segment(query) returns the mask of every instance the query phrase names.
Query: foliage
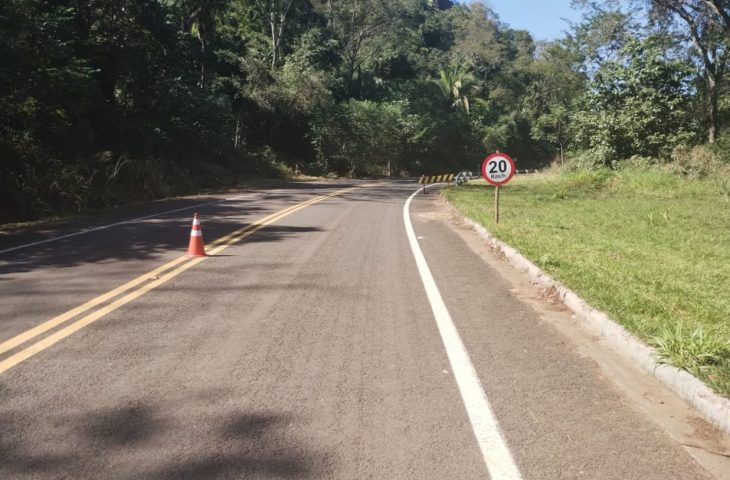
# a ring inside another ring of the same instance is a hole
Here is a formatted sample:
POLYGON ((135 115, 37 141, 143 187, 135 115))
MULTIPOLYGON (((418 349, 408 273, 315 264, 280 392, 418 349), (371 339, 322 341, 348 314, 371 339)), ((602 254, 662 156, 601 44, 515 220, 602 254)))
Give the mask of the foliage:
POLYGON ((415 131, 415 117, 405 114, 406 105, 398 102, 378 103, 366 100, 351 100, 347 103, 336 105, 319 116, 314 123, 311 133, 311 139, 318 156, 316 166, 319 174, 338 173, 343 172, 350 176, 374 174, 382 175, 397 172, 402 168, 401 159, 405 158, 412 144, 415 131))
POLYGON ((470 107, 468 95, 475 90, 476 82, 474 76, 459 68, 451 68, 447 69, 443 69, 439 71, 439 79, 434 82, 439 87, 446 102, 453 108, 463 108, 468 114, 470 107))
POLYGON ((558 149, 560 153, 560 161, 561 165, 565 165, 564 151, 568 146, 573 136, 572 126, 569 111, 563 106, 558 104, 548 111, 538 117, 534 123, 532 131, 533 137, 545 140, 558 149))
POLYGON ((658 351, 661 363, 669 363, 687 370, 701 378, 708 378, 707 372, 714 367, 730 366, 730 340, 721 340, 715 332, 711 333, 699 326, 689 332, 680 320, 676 325, 674 329, 664 328, 659 335, 652 338, 650 342, 658 351))
POLYGON ((693 60, 701 67, 703 81, 699 85, 704 107, 707 126, 707 137, 709 144, 718 141, 720 127, 720 113, 719 109, 720 95, 725 82, 725 74, 730 58, 730 52, 727 47, 727 42, 730 38, 730 7, 725 1, 703 0, 650 0, 652 18, 663 32, 670 33, 694 47, 687 53, 692 53, 693 60))
POLYGON ((654 39, 640 40, 635 39, 629 41, 619 50, 617 60, 604 63, 590 81, 579 112, 576 113, 577 129, 577 140, 581 145, 590 149, 600 163, 611 165, 633 155, 668 157, 673 148, 692 139, 693 131, 687 108, 690 100, 689 69, 683 62, 664 58, 661 50, 654 39))
MULTIPOLYGON (((558 158, 569 166, 617 165, 634 155, 669 159, 672 152, 686 151, 698 159, 697 133, 705 127, 703 108, 716 100, 715 124, 730 116, 730 96, 723 75, 727 30, 723 15, 695 16, 690 23, 670 7, 697 3, 645 1, 652 9, 651 21, 642 26, 638 16, 615 9, 616 2, 576 2, 585 6, 583 19, 554 41, 536 43, 528 32, 510 28, 485 3, 424 0, 117 0, 6 0, 0 3, 0 144, 0 221, 19 220, 192 191, 202 186, 227 185, 244 176, 285 175, 302 169, 312 173, 340 175, 415 175, 475 167, 489 150, 509 151, 522 169, 543 166, 558 158), (701 47, 711 48, 712 86, 701 47), (699 46, 693 41, 692 25, 700 26, 699 46)), ((712 155, 726 157, 721 136, 712 155)), ((703 172, 726 165, 706 162, 703 172)), ((684 165, 685 154, 674 168, 697 171, 684 165)))

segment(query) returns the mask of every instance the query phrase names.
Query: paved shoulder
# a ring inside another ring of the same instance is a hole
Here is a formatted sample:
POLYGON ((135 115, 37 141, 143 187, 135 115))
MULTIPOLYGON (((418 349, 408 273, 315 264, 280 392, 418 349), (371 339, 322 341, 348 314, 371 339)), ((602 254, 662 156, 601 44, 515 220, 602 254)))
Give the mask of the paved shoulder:
POLYGON ((593 362, 578 354, 572 343, 540 318, 539 314, 519 299, 518 295, 498 273, 483 262, 446 223, 436 195, 418 196, 411 208, 415 229, 441 293, 462 336, 514 456, 525 478, 661 479, 672 478, 693 479, 708 478, 707 473, 656 425, 645 417, 603 377, 593 362))

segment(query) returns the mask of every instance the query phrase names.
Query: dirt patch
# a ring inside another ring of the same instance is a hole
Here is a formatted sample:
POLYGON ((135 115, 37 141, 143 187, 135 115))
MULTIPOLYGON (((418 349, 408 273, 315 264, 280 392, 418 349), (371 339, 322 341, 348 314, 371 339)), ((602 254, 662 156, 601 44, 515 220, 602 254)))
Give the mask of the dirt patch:
POLYGON ((538 293, 539 297, 543 299, 552 305, 562 305, 563 303, 560 297, 558 290, 553 286, 539 288, 538 293))
POLYGON ((730 446, 727 445, 727 441, 717 429, 700 417, 692 416, 686 420, 689 425, 693 429, 692 433, 688 435, 689 441, 682 444, 689 447, 700 448, 712 454, 730 458, 730 446))

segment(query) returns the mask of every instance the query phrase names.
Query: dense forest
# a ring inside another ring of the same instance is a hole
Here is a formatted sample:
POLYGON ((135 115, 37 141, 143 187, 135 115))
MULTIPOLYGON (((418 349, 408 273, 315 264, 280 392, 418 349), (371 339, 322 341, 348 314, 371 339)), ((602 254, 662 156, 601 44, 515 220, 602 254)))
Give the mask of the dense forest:
POLYGON ((623 162, 675 162, 687 172, 709 168, 726 157, 721 128, 729 112, 726 73, 730 27, 730 8, 726 0, 575 1, 583 20, 567 26, 563 38, 537 43, 527 31, 513 29, 485 4, 430 0, 2 0, 0 8, 0 221, 22 220, 229 185, 241 178, 287 176, 295 172, 323 176, 403 176, 474 169, 486 153, 497 149, 511 153, 521 169, 564 163, 579 169, 600 165, 615 168, 623 162))

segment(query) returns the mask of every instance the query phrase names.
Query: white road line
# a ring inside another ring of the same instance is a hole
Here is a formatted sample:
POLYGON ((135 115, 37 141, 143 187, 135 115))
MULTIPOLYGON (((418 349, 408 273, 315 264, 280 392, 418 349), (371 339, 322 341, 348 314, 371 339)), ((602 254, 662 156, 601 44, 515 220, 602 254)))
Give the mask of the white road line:
POLYGON ((459 389, 470 421, 488 471, 492 480, 520 480, 522 477, 503 436, 488 400, 470 358, 437 287, 425 258, 416 238, 410 218, 409 209, 413 197, 422 191, 419 187, 407 200, 403 209, 403 218, 410 245, 440 333, 459 389))
POLYGON ((131 219, 107 225, 96 227, 83 229, 79 231, 68 234, 39 241, 25 244, 5 249, 0 251, 1 254, 40 245, 69 238, 81 235, 111 228, 122 225, 136 222, 177 212, 194 209, 206 206, 240 199, 254 194, 245 194, 217 201, 200 204, 167 211, 161 212, 146 216, 131 219))

